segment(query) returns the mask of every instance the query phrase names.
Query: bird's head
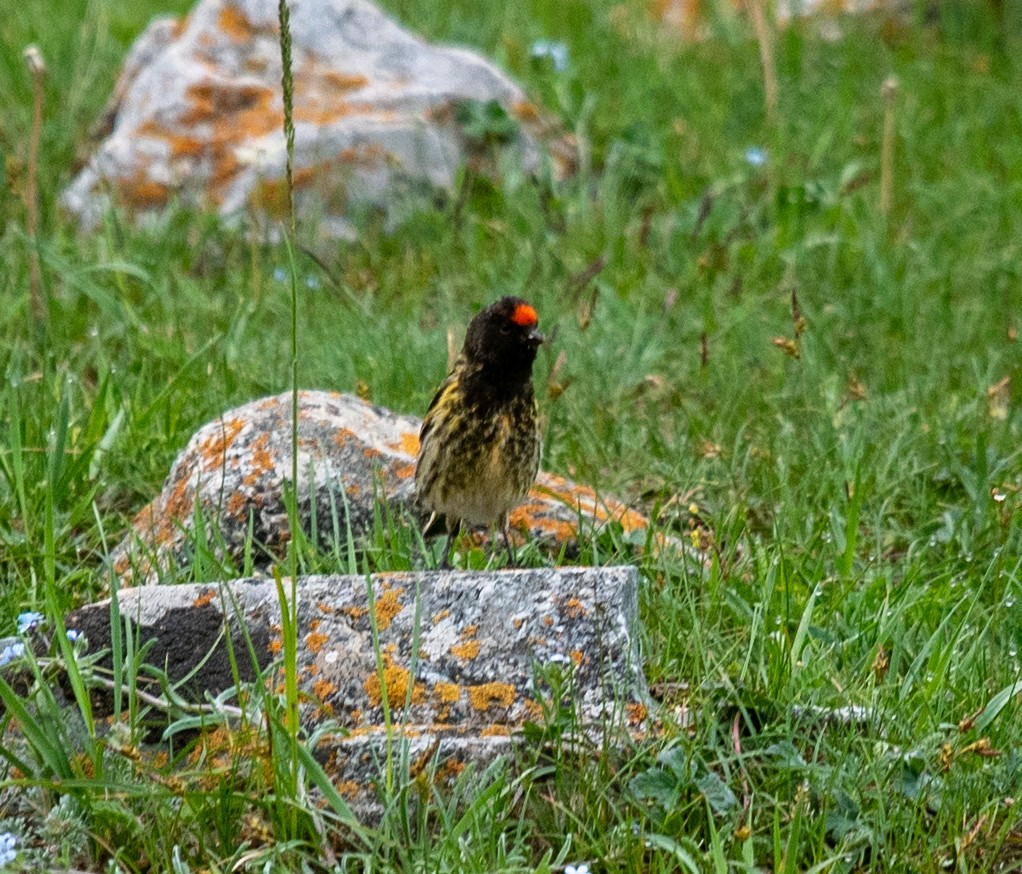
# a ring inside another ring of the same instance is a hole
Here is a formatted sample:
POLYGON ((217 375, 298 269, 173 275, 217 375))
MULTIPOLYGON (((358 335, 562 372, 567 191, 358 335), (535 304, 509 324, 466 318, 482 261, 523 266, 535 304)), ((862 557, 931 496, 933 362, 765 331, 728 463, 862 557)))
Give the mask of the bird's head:
POLYGON ((500 299, 476 315, 471 322, 468 329, 463 352, 468 360, 511 372, 524 369, 528 375, 535 359, 538 347, 544 339, 538 328, 538 316, 534 307, 520 298, 508 296, 500 299))

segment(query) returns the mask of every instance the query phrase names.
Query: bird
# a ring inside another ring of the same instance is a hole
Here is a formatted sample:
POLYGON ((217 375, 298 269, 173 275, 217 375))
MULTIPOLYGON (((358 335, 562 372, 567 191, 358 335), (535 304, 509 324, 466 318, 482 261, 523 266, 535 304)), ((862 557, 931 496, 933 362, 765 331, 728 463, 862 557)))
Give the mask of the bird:
POLYGON ((508 525, 509 512, 525 498, 537 475, 542 455, 542 440, 531 371, 543 336, 539 331, 537 309, 520 297, 504 296, 479 312, 470 322, 462 349, 452 368, 435 393, 422 422, 414 482, 420 505, 432 514, 423 531, 424 537, 435 530, 441 516, 446 523, 447 534, 441 567, 449 569, 455 539, 463 524, 501 528, 510 565, 516 564, 508 525))

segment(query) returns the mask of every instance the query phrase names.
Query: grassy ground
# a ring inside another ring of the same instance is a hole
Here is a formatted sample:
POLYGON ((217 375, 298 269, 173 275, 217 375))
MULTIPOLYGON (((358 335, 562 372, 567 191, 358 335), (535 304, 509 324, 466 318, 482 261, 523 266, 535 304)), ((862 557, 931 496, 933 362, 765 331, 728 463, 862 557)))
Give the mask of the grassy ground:
MULTIPOLYGON (((588 159, 578 177, 546 194, 524 179, 476 185, 458 222, 446 209, 414 216, 390 235, 369 224, 359 241, 329 252, 330 275, 303 260, 299 315, 301 386, 352 390, 361 381, 377 403, 421 413, 444 370, 447 332, 500 293, 528 293, 554 339, 536 374, 541 388, 558 355, 560 392, 542 392, 548 467, 626 498, 716 556, 701 575, 667 559, 641 558, 648 677, 665 699, 663 733, 622 752, 578 759, 555 741, 512 768, 502 764, 440 792, 416 778, 388 787, 384 822, 372 832, 344 826, 340 805, 312 817, 295 768, 264 772, 194 756, 176 769, 135 756, 136 735, 98 744, 86 730, 55 735, 38 694, 22 722, 43 726, 35 752, 8 772, 6 785, 37 808, 35 820, 0 823, 20 839, 18 861, 103 870, 559 871, 585 862, 591 871, 998 871, 1022 866, 1022 727, 1015 690, 1022 637, 1020 330, 1022 326, 1022 12, 1010 1, 999 20, 985 3, 937 3, 902 22, 846 21, 839 41, 824 42, 811 27, 788 29, 776 43, 781 98, 776 126, 765 123, 758 46, 743 27, 723 28, 712 41, 685 46, 647 24, 639 6, 536 0, 506 5, 393 0, 390 8, 427 37, 473 45, 498 60, 578 135, 588 159), (880 213, 881 82, 891 73, 899 79, 891 212, 880 213), (538 38, 564 40, 571 55, 565 72, 529 58, 538 38), (869 709, 868 719, 836 718, 850 704, 869 709), (600 257, 606 265, 590 284, 576 281, 600 257)), ((274 273, 287 261, 282 249, 256 246, 207 217, 175 213, 147 232, 111 220, 95 235, 80 237, 55 206, 131 41, 150 16, 188 6, 79 0, 64 4, 22 3, 0 24, 0 149, 7 172, 0 191, 0 369, 0 567, 4 588, 0 633, 13 633, 18 612, 39 609, 53 616, 102 592, 101 562, 193 431, 223 408, 289 387, 289 295, 274 273), (47 309, 44 323, 31 319, 24 205, 32 90, 19 53, 34 40, 48 61, 38 244, 47 309)))

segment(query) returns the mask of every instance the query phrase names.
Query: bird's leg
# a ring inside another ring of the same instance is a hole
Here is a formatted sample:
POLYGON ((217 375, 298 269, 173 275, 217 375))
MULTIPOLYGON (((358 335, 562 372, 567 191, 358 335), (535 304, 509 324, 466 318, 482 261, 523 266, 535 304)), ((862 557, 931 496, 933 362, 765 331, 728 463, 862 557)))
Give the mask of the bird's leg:
POLYGON ((444 557, 440 566, 444 570, 451 569, 451 556, 459 531, 460 533, 461 525, 460 519, 452 521, 448 520, 448 531, 443 550, 444 557))
POLYGON ((511 567, 517 567, 516 559, 510 535, 509 518, 508 514, 504 514, 501 521, 501 528, 508 557, 508 565, 511 567))

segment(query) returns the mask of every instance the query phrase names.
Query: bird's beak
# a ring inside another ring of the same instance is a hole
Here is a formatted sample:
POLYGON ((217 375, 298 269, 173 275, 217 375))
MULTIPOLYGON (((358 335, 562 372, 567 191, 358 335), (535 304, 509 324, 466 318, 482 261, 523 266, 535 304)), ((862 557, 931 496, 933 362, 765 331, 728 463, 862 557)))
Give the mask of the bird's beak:
POLYGON ((545 338, 536 328, 532 328, 527 336, 527 340, 535 347, 537 347, 544 342, 545 338))

